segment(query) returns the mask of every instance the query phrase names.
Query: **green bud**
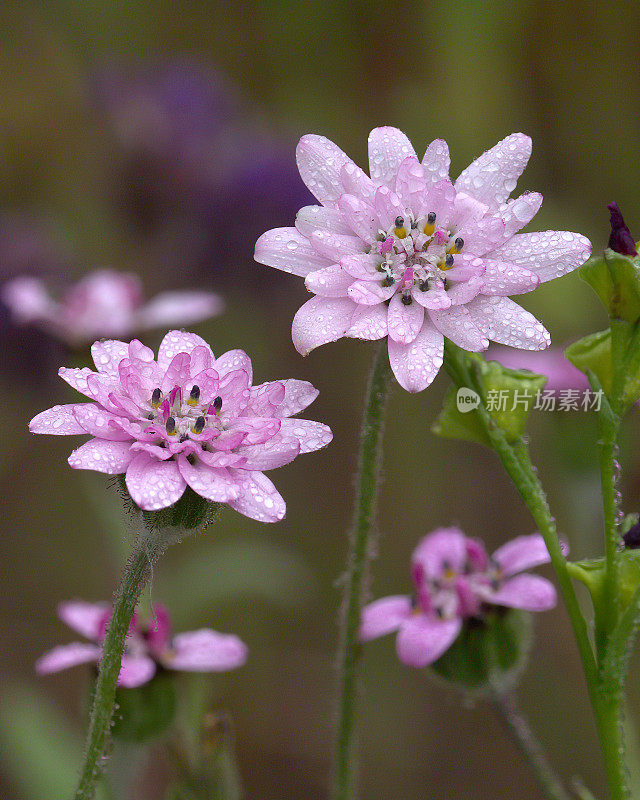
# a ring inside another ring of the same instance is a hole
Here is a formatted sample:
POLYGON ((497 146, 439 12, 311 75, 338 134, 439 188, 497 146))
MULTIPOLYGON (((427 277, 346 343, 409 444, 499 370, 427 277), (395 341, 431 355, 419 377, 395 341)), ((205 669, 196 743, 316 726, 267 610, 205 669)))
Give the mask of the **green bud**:
POLYGON ((451 647, 429 669, 440 679, 464 692, 485 697, 510 690, 516 683, 526 664, 531 638, 531 614, 520 610, 495 607, 481 619, 470 619, 465 621, 459 636, 451 647))
POLYGON ((154 738, 169 729, 175 717, 176 703, 174 679, 170 673, 158 672, 152 680, 138 688, 118 688, 116 694, 116 708, 112 730, 114 738, 130 742, 141 742, 154 738))

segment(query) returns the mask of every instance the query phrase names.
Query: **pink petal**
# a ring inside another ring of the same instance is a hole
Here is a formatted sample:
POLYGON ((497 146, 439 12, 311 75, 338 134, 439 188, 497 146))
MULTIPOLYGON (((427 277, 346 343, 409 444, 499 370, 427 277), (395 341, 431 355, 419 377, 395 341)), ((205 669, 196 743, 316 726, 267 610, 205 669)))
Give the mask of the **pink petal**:
POLYGON ((261 235, 256 243, 254 257, 257 262, 267 265, 288 273, 304 277, 310 272, 329 265, 330 260, 319 254, 311 245, 307 238, 300 233, 294 227, 272 229, 261 235))
POLYGON ((276 417, 283 416, 280 412, 276 413, 276 409, 280 407, 285 398, 285 381, 269 381, 250 388, 250 399, 248 404, 243 413, 245 416, 276 417))
POLYGON ((94 399, 87 382, 89 376, 97 374, 88 368, 71 368, 61 367, 58 372, 58 375, 72 387, 81 393, 94 399))
POLYGON ((374 205, 380 222, 380 226, 384 231, 394 226, 396 218, 400 216, 404 218, 405 210, 404 204, 400 197, 393 191, 387 185, 378 187, 374 199, 374 205))
POLYGON ((506 205, 500 209, 500 213, 505 225, 505 241, 509 239, 534 218, 540 208, 543 201, 542 195, 537 192, 529 192, 508 201, 506 205))
POLYGON ((358 166, 354 162, 350 161, 343 165, 340 175, 345 193, 356 196, 368 202, 372 202, 375 191, 375 185, 369 176, 358 166))
POLYGON ((525 310, 509 299, 504 297, 485 297, 479 296, 470 302, 466 307, 476 325, 488 339, 503 344, 528 350, 542 350, 550 345, 550 335, 544 327, 532 314, 525 310))
POLYGON ((350 194, 344 194, 339 198, 338 205, 344 220, 349 227, 351 232, 365 242, 372 242, 376 239, 380 225, 376 212, 372 205, 358 197, 350 194))
POLYGON ((94 438, 72 452, 68 459, 69 465, 75 469, 87 469, 113 475, 123 473, 128 467, 132 459, 131 445, 130 441, 112 441, 94 438))
POLYGON ((178 330, 172 330, 165 335, 161 343, 158 354, 158 364, 161 370, 167 370, 175 357, 180 353, 191 354, 196 347, 204 347, 210 350, 209 346, 199 335, 178 330))
MULTIPOLYGON (((221 379, 218 388, 218 395, 222 401, 221 413, 224 419, 228 421, 238 416, 246 407, 250 398, 250 388, 251 376, 242 367, 228 372, 221 379)), ((232 358, 229 358, 226 365, 221 365, 222 368, 227 369, 232 362, 232 358)))
POLYGON ((129 343, 128 350, 128 357, 133 360, 136 359, 136 360, 146 362, 150 365, 155 363, 155 358, 154 351, 145 345, 141 341, 134 339, 129 343))
POLYGON ((293 416, 308 407, 319 396, 319 392, 310 382, 294 379, 287 379, 280 382, 284 385, 285 391, 284 399, 278 404, 273 415, 282 418, 293 416))
POLYGON ((293 461, 300 454, 300 443, 294 438, 278 433, 263 444, 255 445, 243 445, 236 449, 236 454, 246 459, 243 465, 244 469, 261 471, 277 468, 293 461))
POLYGON ((94 363, 98 372, 117 378, 118 374, 118 366, 121 360, 129 357, 129 345, 124 342, 116 340, 96 341, 91 347, 91 352, 94 363))
POLYGON ((483 258, 482 261, 486 268, 482 278, 483 283, 482 292, 485 296, 505 296, 526 293, 536 288, 540 283, 540 279, 537 274, 529 270, 510 263, 483 258))
POLYGON ((388 334, 388 308, 382 303, 372 306, 358 305, 354 311, 351 320, 351 324, 345 335, 351 338, 357 338, 365 340, 377 340, 384 337, 388 334))
POLYGON ((363 252, 365 248, 364 242, 360 239, 353 235, 338 234, 331 231, 323 230, 316 230, 310 236, 309 241, 312 247, 323 257, 334 263, 339 261, 342 257, 363 252))
POLYGON ((167 328, 176 325, 190 325, 220 314, 224 309, 224 302, 220 296, 211 292, 199 291, 168 291, 157 295, 136 313, 136 320, 138 325, 143 328, 163 327, 167 328))
POLYGON ((236 431, 241 431, 246 434, 243 438, 243 445, 256 445, 265 443, 280 431, 282 422, 279 418, 253 417, 242 416, 234 419, 229 422, 226 429, 231 432, 236 431))
POLYGON ((309 134, 302 137, 297 145, 296 156, 298 168, 302 179, 314 196, 324 205, 333 205, 344 191, 341 176, 342 168, 353 161, 336 145, 324 136, 309 134))
POLYGON ((368 281, 373 280, 382 280, 382 275, 376 268, 377 262, 375 257, 371 254, 356 254, 344 257, 340 261, 340 265, 344 271, 356 279, 368 281))
POLYGON ((193 465, 184 455, 180 455, 177 462, 180 473, 186 482, 195 492, 211 502, 226 502, 237 497, 239 492, 227 469, 213 468, 199 460, 193 465))
POLYGON ((414 340, 420 331, 422 327, 424 319, 424 311, 421 305, 413 301, 407 305, 403 302, 401 294, 397 293, 391 298, 388 309, 388 333, 390 338, 397 342, 408 344, 414 340))
POLYGON ((314 294, 326 297, 346 297, 349 286, 354 282, 354 278, 343 270, 339 264, 335 264, 328 267, 309 273, 305 279, 305 284, 308 290, 314 294))
POLYGON ((422 163, 427 181, 430 185, 442 180, 448 180, 449 176, 450 158, 448 145, 443 139, 436 139, 430 143, 423 158, 422 163))
POLYGON ((272 482, 260 471, 247 471, 230 467, 230 472, 240 491, 239 498, 229 501, 229 505, 235 510, 244 515, 262 522, 275 522, 280 520, 285 516, 286 508, 285 502, 276 489, 272 482))
POLYGON ((537 575, 520 574, 506 581, 496 592, 490 591, 483 593, 486 601, 494 604, 531 611, 546 611, 556 606, 557 596, 555 588, 548 580, 537 575))
POLYGON ((292 328, 292 337, 294 345, 300 354, 304 356, 320 345, 337 340, 343 336, 350 325, 352 313, 356 306, 350 299, 333 299, 318 297, 313 297, 300 308, 294 318, 292 328))
POLYGON ((447 290, 447 294, 453 306, 460 306, 468 303, 480 293, 484 285, 484 277, 472 276, 467 280, 455 283, 447 290))
POLYGON ((218 379, 217 372, 212 371, 213 355, 209 347, 198 346, 191 351, 190 376, 194 378, 199 377, 202 379, 203 372, 206 377, 218 379))
POLYGON ((293 418, 289 419, 283 419, 280 431, 282 435, 294 439, 299 442, 301 454, 313 452, 326 446, 332 441, 333 435, 331 429, 326 425, 322 423, 310 420, 293 418))
POLYGON ((413 287, 412 294, 413 299, 424 308, 430 310, 441 310, 451 308, 452 302, 449 291, 445 291, 441 283, 436 284, 438 285, 424 291, 416 286, 413 287))
POLYGON ((135 688, 148 682, 154 675, 156 671, 156 666, 154 661, 150 658, 146 656, 130 656, 124 655, 121 662, 121 669, 117 683, 124 688, 135 688))
POLYGON ((96 645, 76 642, 66 645, 59 646, 46 653, 37 660, 35 666, 36 672, 41 675, 57 672, 84 663, 97 662, 100 655, 100 648, 96 645))
POLYGON ((456 190, 467 192, 479 200, 491 206, 495 206, 505 202, 513 190, 529 159, 532 146, 530 137, 520 133, 513 133, 484 153, 462 172, 455 184, 456 190))
POLYGON ((466 250, 476 256, 481 256, 488 252, 493 250, 500 242, 504 240, 504 231, 505 227, 504 223, 500 217, 484 217, 486 218, 470 223, 468 227, 461 227, 457 234, 464 239, 466 250))
POLYGON ((427 192, 424 199, 423 205, 420 211, 424 213, 432 212, 436 213, 436 221, 441 220, 445 222, 452 218, 454 210, 454 205, 456 198, 456 193, 455 189, 449 180, 441 180, 433 185, 427 192))
POLYGON ((162 659, 164 666, 170 669, 184 671, 209 672, 217 672, 230 670, 241 666, 246 662, 248 654, 248 648, 236 635, 224 634, 208 629, 201 629, 195 631, 179 634, 173 638, 171 649, 165 652, 162 659))
POLYGON ((390 188, 394 189, 399 166, 405 158, 416 155, 411 143, 404 133, 393 127, 386 126, 376 128, 371 131, 368 141, 370 174, 374 183, 378 185, 385 184, 390 188))
POLYGON ((427 184, 425 176, 424 168, 416 157, 408 157, 400 164, 394 189, 396 193, 408 207, 414 206, 414 197, 423 195, 426 189, 427 184))
POLYGON ((491 258, 501 261, 506 261, 533 271, 539 276, 542 283, 569 273, 586 261, 591 253, 591 244, 587 238, 579 234, 563 231, 545 231, 515 235, 505 244, 491 252, 491 258))
POLYGON ((360 641, 369 641, 397 630, 403 622, 412 615, 412 607, 411 598, 406 596, 390 596, 375 601, 362 608, 359 635, 360 641))
MULTIPOLYGON (((190 355, 186 352, 178 352, 170 362, 162 379, 160 387, 165 394, 171 391, 174 387, 183 385, 190 377, 190 355)), ((147 390, 144 389, 144 385, 140 382, 140 395, 139 402, 142 403, 144 394, 150 396, 148 392, 151 386, 147 386, 147 390)), ((132 396, 134 401, 138 402, 134 393, 123 376, 122 382, 132 396)))
POLYGON ((378 304, 390 299, 396 292, 396 288, 395 284, 388 286, 382 286, 382 275, 380 275, 380 281, 374 281, 368 280, 364 281, 358 280, 351 284, 347 293, 350 299, 359 305, 369 306, 378 304))
POLYGON ((447 620, 442 620, 428 615, 422 614, 413 617, 403 623, 400 628, 396 641, 396 648, 399 659, 406 665, 418 668, 424 667, 436 661, 453 643, 459 634, 461 626, 461 621, 458 617, 447 620))
POLYGON ((217 371, 222 385, 225 377, 231 373, 240 370, 246 374, 249 386, 251 385, 253 373, 252 370, 252 363, 250 358, 242 349, 235 349, 226 352, 213 362, 213 368, 217 371))
POLYGON ((388 343, 390 364, 395 377, 403 388, 411 392, 423 391, 434 379, 442 365, 443 359, 444 337, 426 318, 422 328, 415 340, 409 344, 401 344, 390 339, 388 343))
POLYGON ((130 441, 131 437, 129 433, 125 432, 119 424, 121 418, 105 410, 94 404, 80 404, 75 407, 74 415, 77 421, 86 433, 99 438, 115 441, 130 441))
POLYGON ((504 576, 509 576, 543 564, 549 563, 550 559, 547 547, 542 536, 538 534, 520 536, 504 544, 494 552, 492 559, 498 566, 504 576))
POLYGON ((127 488, 134 502, 141 508, 145 510, 158 510, 169 506, 178 501, 186 489, 186 482, 179 472, 177 463, 173 461, 159 461, 148 454, 144 452, 135 456, 128 467, 126 474, 126 482, 127 488))
POLYGON ((103 623, 110 610, 110 605, 105 603, 91 603, 78 600, 62 602, 58 605, 57 612, 59 618, 69 627, 90 640, 99 641, 103 631, 103 623))
POLYGON ((467 558, 467 538, 459 528, 455 527, 437 529, 423 537, 412 554, 412 564, 420 564, 425 576, 431 580, 440 579, 447 565, 455 572, 462 572, 467 558))
POLYGON ((487 359, 495 360, 507 367, 513 369, 526 369, 549 377, 546 388, 556 391, 567 389, 576 389, 582 391, 589 388, 589 383, 585 374, 579 370, 566 359, 562 350, 553 346, 543 351, 523 351, 500 347, 492 347, 487 354, 487 359))
POLYGON ((88 404, 69 404, 65 405, 57 405, 36 415, 29 423, 29 429, 31 433, 38 434, 63 435, 74 435, 86 433, 85 429, 79 424, 74 413, 77 408, 81 408, 88 404))
POLYGON ((311 205, 302 208, 297 212, 295 226, 302 236, 308 239, 313 232, 318 229, 324 229, 333 231, 334 233, 349 234, 353 232, 345 222, 341 213, 337 210, 333 208, 315 205, 311 205))
POLYGON ((459 305, 446 310, 438 311, 432 310, 428 312, 431 320, 438 330, 447 338, 463 349, 473 352, 485 351, 489 345, 489 341, 476 326, 465 306, 459 305))

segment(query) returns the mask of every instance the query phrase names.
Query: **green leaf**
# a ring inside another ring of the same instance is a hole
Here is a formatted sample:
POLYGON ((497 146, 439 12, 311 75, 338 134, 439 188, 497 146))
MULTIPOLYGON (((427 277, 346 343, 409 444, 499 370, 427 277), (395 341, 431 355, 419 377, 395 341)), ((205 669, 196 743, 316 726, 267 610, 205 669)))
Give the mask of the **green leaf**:
MULTIPOLYGON (((567 567, 571 576, 586 585, 590 593, 595 613, 597 618, 604 613, 604 585, 606 565, 604 557, 595 559, 585 560, 577 562, 567 562, 567 567)), ((640 585, 640 550, 631 550, 627 549, 619 553, 619 591, 620 605, 618 611, 620 618, 634 601, 635 595, 640 585)))
MULTIPOLYGON (((5 685, 0 704, 0 736, 2 759, 7 772, 22 795, 32 800, 47 800, 72 796, 83 751, 83 739, 68 725, 68 715, 57 710, 50 702, 47 697, 23 684, 16 684, 9 686, 5 685)), ((96 800, 105 800, 104 787, 98 786, 96 800)))
POLYGON ((537 393, 543 389, 548 378, 526 370, 515 370, 509 369, 494 361, 487 361, 481 356, 471 353, 475 386, 455 388, 449 391, 445 399, 444 407, 432 428, 433 432, 443 437, 467 440, 489 445, 489 441, 475 409, 481 400, 495 424, 504 431, 509 442, 514 442, 520 439, 525 432, 528 416, 534 406, 537 393))
POLYGON ((640 279, 639 258, 626 256, 607 248, 604 252, 603 256, 593 257, 580 267, 579 274, 596 292, 605 306, 610 317, 614 319, 622 319, 635 323, 640 317, 640 279))
POLYGON ((607 329, 586 336, 569 345, 564 352, 567 359, 585 374, 589 371, 594 373, 607 396, 611 396, 612 382, 611 343, 611 330, 607 329))

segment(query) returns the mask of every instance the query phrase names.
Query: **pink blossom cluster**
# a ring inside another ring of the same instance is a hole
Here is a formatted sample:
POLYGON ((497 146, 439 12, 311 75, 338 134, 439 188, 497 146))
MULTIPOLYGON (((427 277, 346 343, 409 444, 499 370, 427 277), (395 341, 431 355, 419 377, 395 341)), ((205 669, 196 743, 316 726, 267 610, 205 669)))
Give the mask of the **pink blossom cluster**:
MULTIPOLYGON (((145 625, 135 613, 128 631, 118 684, 126 688, 138 687, 151 679, 159 668, 183 671, 214 672, 231 670, 243 665, 247 661, 247 646, 235 635, 221 633, 205 628, 172 636, 169 613, 163 605, 154 604, 152 621, 145 625)), ((43 655, 35 664, 38 674, 54 673, 79 664, 99 662, 106 633, 112 614, 112 607, 105 603, 89 603, 77 600, 61 603, 57 609, 61 621, 90 641, 61 645, 43 655)))
POLYGON ((364 641, 397 631, 396 648, 400 660, 411 667, 424 667, 436 661, 456 640, 466 619, 482 617, 486 607, 493 605, 536 611, 548 610, 556 605, 556 591, 552 584, 542 576, 522 574, 524 570, 549 562, 550 558, 544 541, 539 534, 521 536, 501 546, 489 557, 482 543, 466 536, 459 528, 435 529, 421 540, 412 556, 411 571, 415 592, 414 596, 391 596, 374 601, 363 609, 359 637, 364 641))
POLYGON ((422 391, 433 381, 442 363, 445 337, 468 351, 486 351, 490 340, 527 351, 547 348, 551 338, 542 323, 507 297, 530 292, 540 284, 571 272, 588 258, 592 246, 584 236, 566 231, 518 233, 538 212, 543 196, 534 192, 508 199, 531 154, 531 139, 520 133, 510 135, 475 160, 452 184, 449 175, 449 149, 443 140, 432 141, 421 161, 405 134, 393 127, 374 128, 369 137, 369 176, 338 147, 323 136, 308 135, 301 138, 296 155, 301 176, 320 204, 300 209, 294 227, 277 228, 264 233, 256 243, 255 258, 259 262, 304 278, 307 289, 315 295, 296 312, 292 328, 293 343, 301 355, 344 336, 372 340, 388 337, 390 364, 399 383, 410 392, 422 391))
POLYGON ((298 455, 322 448, 332 440, 331 429, 319 422, 291 418, 314 401, 319 392, 308 382, 291 379, 253 384, 251 359, 241 350, 232 350, 216 358, 208 344, 198 335, 174 329, 163 338, 156 362, 153 351, 136 339, 129 343, 114 340, 98 341, 91 347, 96 370, 60 368, 59 376, 93 402, 59 405, 37 415, 30 423, 30 432, 60 435, 90 434, 92 438, 73 452, 68 461, 73 468, 94 470, 114 475, 124 473, 129 494, 139 507, 153 512, 177 503, 187 487, 211 502, 226 503, 244 515, 267 523, 282 519, 286 509, 285 502, 264 472, 293 461, 298 455))

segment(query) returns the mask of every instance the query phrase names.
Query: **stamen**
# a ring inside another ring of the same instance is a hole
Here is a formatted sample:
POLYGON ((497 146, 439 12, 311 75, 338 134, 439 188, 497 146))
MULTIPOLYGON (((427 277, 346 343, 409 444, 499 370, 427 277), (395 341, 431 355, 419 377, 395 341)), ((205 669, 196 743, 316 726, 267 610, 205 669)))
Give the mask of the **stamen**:
POLYGON ((454 258, 453 254, 449 253, 448 253, 445 258, 445 262, 443 267, 441 268, 446 269, 451 269, 454 265, 454 258))
POLYGON ((222 407, 222 403, 223 403, 221 396, 217 396, 214 400, 212 404, 215 414, 219 413, 222 407))
POLYGON ((166 432, 170 435, 174 435, 176 431, 176 421, 173 416, 169 416, 165 424, 166 432))
POLYGON ((159 407, 162 400, 162 393, 160 387, 154 389, 151 398, 151 404, 154 409, 159 407))
POLYGON ((451 254, 456 254, 460 253, 464 245, 464 239, 460 237, 457 237, 452 245, 447 252, 451 254))
POLYGON ((191 390, 189 398, 186 404, 193 406, 198 404, 200 399, 200 389, 198 385, 194 385, 191 390))
POLYGON ((402 216, 398 216, 395 221, 395 227, 398 228, 402 228, 404 225, 404 219, 402 216))
POLYGON ((405 238, 407 234, 406 230, 404 226, 404 219, 402 216, 398 216, 395 221, 395 225, 394 232, 398 238, 405 238))
POLYGON ((192 427, 192 432, 196 434, 202 433, 206 423, 205 416, 199 416, 195 421, 192 427))
POLYGON ((389 287, 394 285, 395 281, 395 280, 392 275, 388 275, 382 280, 381 285, 384 287, 389 287))
POLYGON ((182 391, 181 387, 176 385, 171 391, 169 397, 169 404, 174 410, 178 411, 182 404, 182 391))
POLYGON ((435 212, 430 212, 427 216, 427 222, 424 227, 424 232, 427 236, 431 236, 434 232, 435 228, 436 214, 435 212))
POLYGON ((410 294, 403 292, 401 299, 403 304, 407 306, 412 304, 413 300, 412 296, 410 294))

